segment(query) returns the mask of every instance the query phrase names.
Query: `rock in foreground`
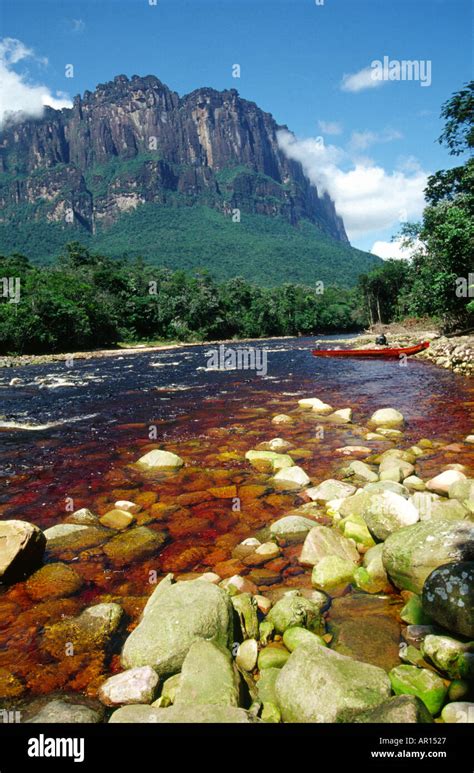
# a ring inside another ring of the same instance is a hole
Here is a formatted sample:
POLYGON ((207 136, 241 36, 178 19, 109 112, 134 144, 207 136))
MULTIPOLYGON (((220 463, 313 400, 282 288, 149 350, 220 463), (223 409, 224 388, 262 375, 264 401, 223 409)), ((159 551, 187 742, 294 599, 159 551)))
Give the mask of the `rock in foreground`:
POLYGON ((33 524, 19 520, 0 521, 0 582, 8 584, 25 578, 41 565, 46 543, 46 539, 42 531, 33 524))

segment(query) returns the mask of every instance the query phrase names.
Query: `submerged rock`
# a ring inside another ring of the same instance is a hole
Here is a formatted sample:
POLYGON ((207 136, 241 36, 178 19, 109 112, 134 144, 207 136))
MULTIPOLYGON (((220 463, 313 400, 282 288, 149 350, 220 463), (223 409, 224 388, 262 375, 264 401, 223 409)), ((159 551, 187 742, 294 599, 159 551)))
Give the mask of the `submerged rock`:
POLYGON ((46 538, 43 532, 35 525, 22 520, 10 520, 0 522, 0 583, 9 584, 25 578, 41 565, 46 545, 46 538))
POLYGON ((103 603, 86 608, 78 617, 63 620, 46 626, 41 641, 41 648, 56 658, 61 660, 69 655, 90 652, 104 649, 109 643, 111 638, 118 628, 123 614, 122 608, 117 603, 103 603))
POLYGON ((254 468, 261 472, 277 472, 283 469, 292 467, 294 462, 290 455, 267 451, 263 451, 251 450, 245 453, 245 457, 254 468))
POLYGON ((304 398, 299 400, 298 401, 298 405, 302 408, 307 408, 312 410, 317 413, 322 414, 326 414, 330 413, 334 410, 331 406, 317 398, 304 398))
MULTIPOLYGON (((474 525, 464 521, 455 521, 440 519, 428 519, 400 529, 390 535, 384 543, 383 554, 383 563, 388 576, 398 588, 409 590, 421 594, 424 582, 432 571, 443 564, 474 559, 474 525)), ((427 608, 428 615, 432 616, 427 608)))
POLYGON ((197 580, 168 584, 163 589, 158 585, 145 608, 141 621, 126 640, 121 657, 122 665, 127 668, 138 666, 149 665, 156 669, 161 677, 170 676, 179 671, 192 644, 197 640, 204 639, 224 647, 231 647, 233 642, 233 609, 230 597, 224 590, 215 585, 197 580))
POLYGON ((351 722, 358 713, 375 707, 390 697, 390 681, 383 670, 374 666, 359 662, 316 644, 305 644, 296 648, 276 679, 275 690, 282 717, 285 722, 351 722))
POLYGON ((404 417, 402 413, 392 408, 382 408, 374 412, 370 418, 369 423, 378 428, 380 427, 385 428, 397 428, 404 424, 404 417))
POLYGON ((114 536, 104 547, 104 552, 111 562, 119 566, 142 560, 153 555, 157 555, 165 540, 165 536, 163 532, 152 530, 145 526, 141 526, 129 530, 121 534, 114 536))
POLYGON ((100 518, 100 523, 104 526, 117 530, 126 529, 135 519, 134 515, 125 510, 115 508, 100 518))
POLYGON ((148 666, 130 669, 110 677, 99 689, 98 696, 102 703, 108 706, 113 706, 131 704, 143 704, 152 702, 159 683, 159 678, 154 669, 148 666))
POLYGON ((281 518, 275 522, 270 527, 270 533, 278 538, 286 541, 295 543, 303 541, 307 534, 315 525, 315 521, 301 516, 293 515, 289 515, 281 518))
POLYGON ((82 577, 70 566, 60 562, 45 565, 34 573, 27 581, 26 588, 29 596, 34 600, 53 599, 66 597, 77 593, 81 588, 83 584, 82 577))
POLYGON ((447 564, 436 568, 427 578, 424 584, 422 598, 424 611, 436 622, 450 631, 466 636, 474 638, 474 561, 466 561, 447 564))

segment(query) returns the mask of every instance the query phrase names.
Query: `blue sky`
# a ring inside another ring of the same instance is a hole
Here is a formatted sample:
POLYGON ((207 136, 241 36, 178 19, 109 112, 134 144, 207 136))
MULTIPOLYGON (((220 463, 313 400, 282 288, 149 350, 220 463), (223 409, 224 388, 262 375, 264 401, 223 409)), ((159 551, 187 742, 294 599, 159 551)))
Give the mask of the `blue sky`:
MULTIPOLYGON (((456 163, 435 141, 442 128, 439 116, 440 104, 472 77, 472 13, 470 0, 323 0, 273 0, 157 0, 156 6, 145 0, 3 0, 0 16, 0 37, 22 42, 2 48, 3 110, 18 108, 16 100, 25 98, 24 110, 42 86, 43 101, 61 104, 74 95, 121 74, 154 74, 181 95, 206 84, 217 89, 237 88, 242 96, 255 102, 295 133, 297 140, 283 139, 285 151, 300 160, 314 183, 329 190, 346 222, 352 243, 366 249, 389 241, 403 219, 417 219, 422 209, 422 190, 427 173, 456 163), (364 74, 373 62, 386 56, 391 60, 421 60, 431 67, 431 85, 423 87, 419 81, 389 81, 363 88, 364 74), (65 78, 65 64, 74 64, 74 78, 65 78), (240 64, 241 78, 232 78, 232 64, 240 64)), ((393 248, 378 246, 379 253, 393 248)))

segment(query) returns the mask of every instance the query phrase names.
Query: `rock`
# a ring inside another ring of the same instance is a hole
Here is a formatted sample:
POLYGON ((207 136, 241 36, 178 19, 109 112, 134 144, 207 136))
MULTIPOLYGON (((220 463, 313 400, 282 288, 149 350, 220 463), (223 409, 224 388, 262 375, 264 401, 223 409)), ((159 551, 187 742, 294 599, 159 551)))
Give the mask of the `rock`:
POLYGON ((280 425, 290 425, 294 423, 293 419, 291 416, 284 414, 279 414, 274 416, 271 420, 273 424, 280 425))
POLYGON ((356 716, 353 721, 356 723, 391 724, 420 723, 433 723, 433 718, 422 701, 418 697, 410 695, 400 695, 389 699, 370 711, 364 712, 356 716))
POLYGON ((294 463, 293 459, 288 454, 282 454, 269 451, 262 451, 250 450, 245 454, 245 458, 249 461, 252 466, 260 472, 276 472, 286 468, 292 467, 294 463))
POLYGON ((242 560, 242 559, 251 554, 259 547, 260 547, 261 543, 258 539, 254 538, 247 538, 247 539, 238 544, 232 551, 232 557, 242 560))
POLYGON ((155 671, 149 666, 130 669, 109 678, 99 689, 98 696, 102 703, 108 706, 112 706, 132 704, 146 704, 152 702, 158 686, 159 678, 155 671))
POLYGON ((424 613, 420 596, 413 594, 409 599, 401 611, 400 616, 401 620, 411 625, 430 625, 432 622, 431 618, 424 613))
POLYGON ((257 594, 254 598, 257 603, 258 610, 264 615, 267 615, 271 608, 272 604, 271 600, 261 595, 257 594))
POLYGON ((258 656, 258 644, 256 639, 247 639, 239 645, 236 657, 236 664, 244 670, 249 672, 253 671, 256 665, 258 656))
POLYGON ((356 569, 354 573, 354 580, 359 588, 368 593, 378 593, 387 589, 390 585, 388 578, 384 569, 382 559, 383 543, 380 543, 371 548, 364 554, 363 561, 363 566, 356 569))
POLYGON ((152 595, 155 599, 150 599, 140 622, 127 639, 124 646, 121 657, 122 665, 126 668, 149 665, 156 669, 161 677, 170 676, 179 671, 192 644, 197 640, 204 639, 224 647, 231 647, 233 642, 233 608, 229 595, 219 587, 210 583, 194 580, 168 585, 161 591, 159 584, 152 595))
POLYGON ((328 416, 328 420, 340 424, 344 424, 351 423, 352 419, 352 413, 353 413, 351 408, 347 408, 343 409, 339 409, 335 411, 328 416))
POLYGON ((398 482, 386 480, 382 480, 374 483, 369 483, 364 486, 363 493, 368 494, 379 493, 385 491, 390 491, 403 497, 408 498, 409 494, 408 488, 405 485, 405 481, 403 485, 398 482))
POLYGON ((290 655, 289 651, 284 647, 277 645, 269 645, 260 650, 258 657, 258 667, 260 671, 265 669, 274 668, 280 669, 285 665, 290 655))
POLYGON ((41 708, 39 712, 25 723, 35 723, 44 724, 57 723, 61 724, 66 723, 97 723, 101 721, 102 717, 100 712, 80 703, 73 703, 60 699, 54 699, 41 708))
POLYGON ((327 479, 317 486, 306 490, 306 493, 311 500, 321 502, 329 501, 333 499, 344 498, 354 494, 356 487, 350 484, 333 479, 327 479))
POLYGON ((358 565, 360 558, 359 554, 354 544, 333 528, 324 526, 318 524, 311 529, 306 537, 299 560, 304 565, 314 566, 323 558, 330 556, 335 556, 352 562, 358 565))
POLYGON ((378 475, 368 465, 363 462, 357 460, 352 462, 349 466, 349 471, 361 480, 368 482, 374 482, 378 481, 378 475))
POLYGON ((124 533, 114 536, 104 547, 104 552, 112 563, 119 566, 123 566, 130 563, 144 559, 157 554, 165 541, 165 535, 161 532, 150 529, 144 526, 140 526, 132 529, 124 533))
POLYGON ((474 434, 471 434, 465 437, 464 442, 470 444, 474 444, 474 434))
POLYGON ((468 682, 464 680, 457 679, 452 681, 449 687, 448 692, 448 700, 451 702, 459 701, 466 697, 468 697, 470 692, 470 686, 468 682))
POLYGON ((398 494, 388 491, 382 491, 384 492, 372 494, 364 511, 363 516, 368 527, 372 535, 377 539, 381 541, 386 540, 388 536, 403 527, 411 526, 419 520, 419 513, 411 502, 398 494))
POLYGON ((265 668, 260 671, 260 677, 257 683, 257 688, 259 700, 263 703, 269 703, 276 704, 275 682, 280 672, 280 668, 265 668))
POLYGON ((451 563, 437 567, 426 579, 423 588, 422 602, 424 611, 436 622, 450 631, 469 637, 474 638, 474 561, 451 563))
POLYGON ((267 616, 267 621, 272 623, 277 634, 283 634, 289 627, 299 626, 318 633, 323 629, 323 624, 321 618, 321 605, 310 600, 301 595, 298 590, 294 590, 287 593, 279 600, 275 603, 267 616))
POLYGON ((293 447, 291 443, 281 438, 274 438, 269 441, 259 444, 258 449, 256 450, 261 450, 270 451, 283 454, 293 447))
POLYGON ((89 526, 78 524, 74 524, 64 523, 47 529, 44 533, 47 540, 46 545, 48 556, 59 556, 63 554, 68 554, 74 557, 81 552, 100 545, 113 535, 114 532, 101 526, 89 526))
POLYGON ((364 549, 372 547, 376 544, 375 543, 368 529, 365 521, 362 516, 354 515, 350 515, 338 523, 339 527, 345 537, 354 541, 359 546, 364 549))
POLYGON ((451 484, 448 490, 448 494, 450 499, 458 500, 462 503, 466 503, 470 501, 474 501, 474 479, 467 478, 466 480, 458 480, 451 484))
POLYGON ((109 719, 109 723, 173 723, 180 724, 195 723, 199 724, 246 723, 261 722, 258 718, 244 709, 219 705, 204 705, 190 706, 186 705, 172 706, 168 708, 158 708, 140 705, 124 706, 113 713, 109 719))
POLYGON ((374 666, 359 662, 316 644, 305 644, 296 648, 276 679, 275 688, 278 704, 284 722, 315 722, 320 723, 351 722, 358 713, 375 707, 390 697, 390 682, 384 671, 374 666))
POLYGON ((448 636, 428 635, 424 639, 421 645, 421 651, 422 655, 434 664, 437 669, 445 674, 452 679, 474 679, 474 643, 472 642, 466 644, 458 641, 448 636))
POLYGON ((325 590, 329 590, 350 583, 353 579, 355 568, 355 564, 351 561, 335 556, 327 556, 319 561, 313 568, 311 577, 311 581, 314 587, 325 590))
POLYGON ((308 408, 319 414, 329 414, 334 410, 331 406, 317 398, 305 398, 298 401, 298 405, 302 408, 308 408))
POLYGON ((179 687, 181 679, 181 673, 172 676, 165 680, 162 687, 160 698, 151 705, 158 706, 158 701, 161 701, 160 708, 163 704, 166 706, 173 705, 175 700, 177 691, 179 687))
POLYGON ((393 470, 397 470, 399 474, 399 479, 402 480, 414 474, 415 468, 413 464, 402 459, 399 459, 392 457, 384 458, 379 466, 379 472, 382 476, 385 472, 389 472, 393 470))
POLYGON ((292 653, 297 647, 309 642, 319 644, 326 647, 326 643, 322 637, 300 626, 294 626, 286 629, 283 635, 283 642, 286 648, 292 653))
MULTIPOLYGON (((422 521, 398 530, 389 536, 383 546, 383 565, 388 575, 396 586, 420 594, 426 579, 432 571, 443 564, 474 559, 474 525, 464 521, 449 521, 442 519, 422 521)), ((427 613, 433 616, 427 607, 427 613)))
POLYGON ((463 473, 456 470, 445 470, 445 471, 431 479, 426 484, 426 488, 430 491, 443 495, 448 495, 450 487, 455 483, 466 480, 466 477, 463 473))
POLYGON ((62 660, 66 655, 86 653, 105 649, 118 628, 123 614, 122 608, 117 603, 102 603, 87 608, 77 617, 63 620, 49 625, 45 625, 44 631, 41 641, 41 648, 57 659, 62 660))
POLYGON ((453 702, 446 705, 443 709, 441 715, 442 720, 446 723, 474 723, 474 703, 470 702, 453 702))
POLYGON ((281 518, 275 522, 270 527, 270 533, 278 538, 288 542, 297 543, 303 541, 307 534, 315 525, 315 521, 301 516, 293 515, 289 515, 281 518))
POLYGON ((403 433, 399 430, 380 427, 376 427, 376 432, 382 436, 383 438, 387 438, 391 440, 397 439, 403 436, 403 433))
POLYGON ((444 499, 440 500, 435 500, 431 502, 430 511, 430 518, 439 518, 455 520, 462 520, 469 516, 469 512, 460 501, 453 499, 449 500, 444 499))
POLYGON ((58 562, 45 565, 34 573, 27 581, 26 588, 28 594, 32 599, 37 600, 64 598, 72 595, 80 590, 83 584, 82 578, 73 568, 66 564, 58 562))
POLYGON ((234 575, 226 579, 225 578, 219 586, 226 590, 231 595, 235 595, 241 593, 257 594, 257 586, 246 577, 242 577, 238 575, 234 575))
POLYGON ((369 421, 370 424, 375 426, 378 432, 378 427, 387 428, 396 428, 404 424, 404 418, 403 414, 396 410, 391 408, 382 408, 384 409, 379 409, 373 413, 369 421))
POLYGON ((247 639, 258 638, 259 632, 259 626, 257 612, 257 602, 251 594, 247 593, 241 593, 231 597, 233 607, 239 619, 241 631, 243 639, 247 639))
POLYGON ((391 670, 389 674, 392 688, 396 695, 407 694, 416 696, 422 700, 428 710, 434 716, 439 714, 446 698, 447 688, 442 679, 430 670, 409 665, 400 665, 391 670))
POLYGON ((100 522, 102 525, 112 529, 119 530, 125 529, 135 520, 134 515, 127 511, 118 509, 113 509, 100 518, 100 522))
POLYGON ((289 468, 280 470, 273 478, 273 482, 280 484, 286 488, 300 488, 311 483, 311 480, 302 468, 298 466, 294 466, 289 468))
POLYGON ((19 520, 0 521, 0 582, 7 584, 23 579, 41 565, 46 544, 46 538, 43 532, 33 524, 19 520))
POLYGON ((411 491, 424 491, 426 487, 424 481, 415 475, 410 475, 403 480, 403 485, 411 491))
POLYGON ((237 672, 234 668, 229 651, 220 645, 213 642, 201 639, 193 643, 190 647, 183 663, 180 682, 176 693, 174 706, 216 705, 237 707, 239 696, 239 682, 237 672))
POLYGON ((373 440, 385 440, 385 439, 384 435, 378 432, 369 432, 365 435, 365 439, 370 441, 373 440))
MULTIPOLYGON (((0 667, 0 699, 17 698, 25 692, 25 687, 22 681, 10 671, 6 668, 0 667)), ((0 717, 2 716, 0 711, 0 717)))
POLYGON ((358 455, 366 456, 372 453, 372 449, 368 447, 364 446, 352 445, 341 447, 336 449, 336 453, 347 456, 358 455))
POLYGON ((142 456, 136 463, 139 467, 145 470, 154 470, 175 471, 179 469, 184 465, 184 461, 176 454, 162 450, 155 449, 142 456))
POLYGON ((402 636, 409 646, 419 647, 426 636, 437 633, 436 627, 432 625, 408 625, 404 632, 402 630, 402 636))
POLYGON ((86 525, 86 526, 98 524, 99 520, 98 516, 92 513, 89 509, 85 508, 81 508, 68 516, 65 520, 66 523, 80 525, 86 525))

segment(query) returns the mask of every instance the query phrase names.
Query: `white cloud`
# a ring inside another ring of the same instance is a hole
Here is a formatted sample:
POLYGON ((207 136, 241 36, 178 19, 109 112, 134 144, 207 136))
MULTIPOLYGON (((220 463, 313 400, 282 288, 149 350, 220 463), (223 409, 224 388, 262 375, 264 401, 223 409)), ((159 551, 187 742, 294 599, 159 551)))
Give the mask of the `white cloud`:
POLYGON ((343 218, 349 238, 353 240, 369 235, 375 237, 382 231, 388 229, 398 230, 403 221, 419 218, 425 205, 424 194, 428 174, 412 159, 390 171, 375 163, 369 158, 353 157, 350 152, 334 145, 325 145, 319 138, 299 140, 287 131, 281 131, 278 136, 280 146, 287 156, 301 162, 305 173, 310 180, 320 191, 327 191, 335 203, 337 211, 343 218))
POLYGON ((48 60, 37 56, 33 50, 17 39, 11 38, 2 38, 0 42, 0 127, 6 119, 17 121, 29 117, 40 117, 46 105, 58 109, 65 107, 71 107, 72 103, 67 94, 60 92, 53 94, 47 86, 30 82, 25 74, 16 72, 12 67, 23 61, 33 61, 44 66, 48 65, 48 60))
POLYGON ((394 129, 386 129, 382 132, 364 131, 356 131, 352 133, 350 141, 350 146, 352 150, 357 151, 365 150, 372 145, 378 143, 385 143, 397 140, 402 139, 403 135, 398 131, 394 129))
POLYGON ((385 260, 392 259, 403 260, 407 260, 412 257, 413 253, 420 247, 420 243, 416 243, 412 248, 403 247, 401 239, 396 239, 392 242, 382 241, 383 240, 375 241, 370 251, 371 252, 385 260))
POLYGON ((72 19, 71 22, 71 26, 72 32, 80 34, 84 31, 86 26, 84 21, 81 19, 72 19))
POLYGON ((319 127, 323 134, 330 135, 338 135, 342 134, 343 129, 341 124, 338 122, 333 122, 329 121, 319 120, 318 123, 319 127))
POLYGON ((377 76, 377 71, 370 66, 368 66, 355 73, 351 74, 344 74, 340 86, 343 91, 353 92, 355 93, 370 88, 375 88, 383 85, 387 81, 377 76))

